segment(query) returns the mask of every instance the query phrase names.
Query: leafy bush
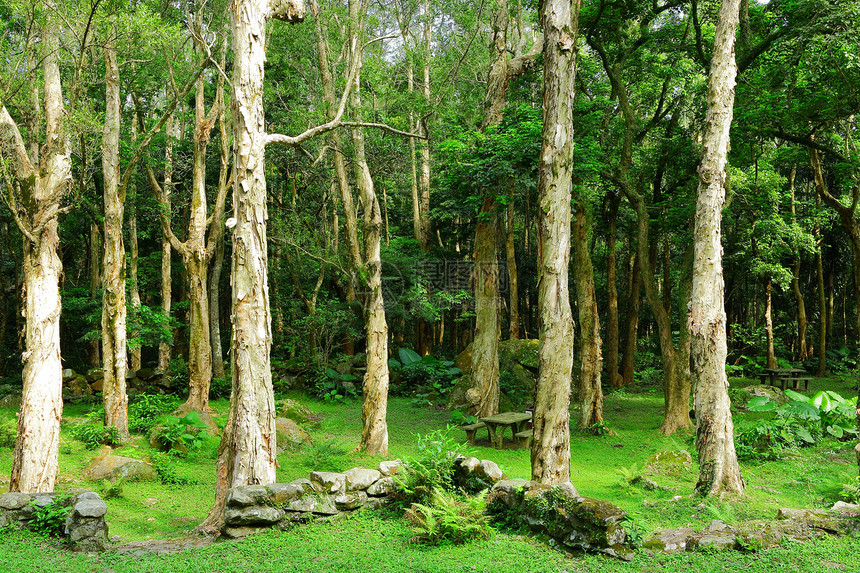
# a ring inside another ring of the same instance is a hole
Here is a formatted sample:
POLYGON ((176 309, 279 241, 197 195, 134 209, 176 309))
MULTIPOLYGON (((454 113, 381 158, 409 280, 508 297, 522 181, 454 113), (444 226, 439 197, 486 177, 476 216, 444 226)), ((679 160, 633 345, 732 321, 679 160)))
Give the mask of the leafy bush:
POLYGON ((229 378, 213 378, 210 385, 209 395, 210 399, 226 399, 230 397, 232 390, 232 379, 228 377, 229 378))
POLYGON ((414 503, 405 513, 405 517, 416 535, 409 540, 413 542, 437 545, 444 541, 448 541, 457 544, 476 539, 489 539, 492 531, 489 525, 491 517, 486 514, 486 492, 477 495, 460 498, 435 488, 432 493, 430 504, 414 503))
POLYGON ((358 379, 354 375, 346 373, 342 374, 331 368, 324 368, 321 374, 318 374, 316 378, 315 391, 316 395, 326 401, 342 401, 348 398, 355 398, 357 394, 354 383, 358 379))
POLYGON ((70 425, 69 430, 70 434, 77 440, 83 442, 87 450, 93 450, 102 445, 116 446, 121 443, 119 432, 115 426, 106 427, 100 422, 89 421, 87 422, 80 422, 70 425))
POLYGON ((444 399, 447 394, 453 386, 453 381, 462 374, 461 369, 454 367, 454 361, 440 360, 430 355, 422 357, 412 350, 405 348, 400 348, 398 352, 401 361, 389 359, 389 368, 400 373, 401 382, 392 388, 392 394, 415 397, 421 404, 433 404, 444 399))
POLYGON ((417 435, 417 455, 411 458, 407 458, 404 463, 405 472, 394 477, 399 486, 401 502, 416 503, 425 502, 430 499, 434 490, 450 491, 454 490, 454 461, 459 454, 458 450, 465 453, 467 446, 453 438, 451 434, 455 427, 449 426, 444 430, 436 430, 424 435, 417 435))
POLYGON ((166 450, 175 450, 179 454, 186 454, 188 450, 196 449, 201 446, 200 430, 206 429, 207 425, 201 421, 199 413, 192 410, 180 419, 174 416, 164 416, 162 425, 157 428, 152 437, 166 450))
POLYGON ((0 423, 0 448, 14 448, 16 442, 17 432, 17 424, 15 419, 11 418, 4 418, 0 423))
POLYGON ((778 459, 784 451, 813 444, 827 434, 840 440, 857 433, 853 423, 857 398, 846 399, 831 391, 822 391, 810 397, 791 390, 786 390, 786 395, 790 400, 787 404, 781 405, 767 397, 752 397, 746 407, 750 412, 772 412, 776 415, 771 419, 759 420, 739 432, 736 437, 736 447, 739 457, 749 459, 778 459))
POLYGON ((147 433, 155 424, 160 417, 174 410, 179 405, 179 401, 175 396, 152 394, 142 394, 131 400, 128 407, 129 423, 129 429, 132 433, 141 434, 147 433))
POLYGON ((52 503, 42 506, 37 505, 31 502, 33 510, 29 524, 29 528, 33 531, 40 534, 48 536, 61 536, 64 532, 66 519, 72 509, 69 496, 57 496, 52 503))

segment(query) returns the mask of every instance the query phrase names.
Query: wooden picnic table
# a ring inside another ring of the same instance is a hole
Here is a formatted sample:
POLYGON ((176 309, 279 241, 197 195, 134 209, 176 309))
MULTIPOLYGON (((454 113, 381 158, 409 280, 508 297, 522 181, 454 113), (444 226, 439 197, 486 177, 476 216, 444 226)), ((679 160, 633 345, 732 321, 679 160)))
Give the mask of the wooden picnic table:
POLYGON ((795 382, 799 380, 806 380, 808 386, 808 379, 802 376, 808 373, 804 369, 796 368, 778 368, 772 369, 768 368, 764 368, 759 376, 763 378, 767 378, 770 386, 780 386, 784 391, 788 382, 795 382))
POLYGON ((526 424, 532 417, 530 413, 512 412, 506 412, 479 419, 487 426, 492 446, 501 449, 503 442, 505 428, 510 427, 512 431, 513 437, 516 441, 516 434, 520 432, 525 428, 526 424))

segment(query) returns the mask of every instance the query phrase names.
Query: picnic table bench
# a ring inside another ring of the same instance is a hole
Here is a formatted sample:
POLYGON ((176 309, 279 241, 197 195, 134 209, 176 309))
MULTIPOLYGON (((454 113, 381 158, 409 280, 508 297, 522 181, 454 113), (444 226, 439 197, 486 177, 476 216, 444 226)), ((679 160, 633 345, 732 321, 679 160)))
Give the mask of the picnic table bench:
POLYGON ((505 429, 511 427, 513 439, 517 440, 517 434, 525 430, 526 423, 533 417, 530 413, 510 412, 506 412, 483 418, 479 420, 487 426, 493 446, 499 449, 502 447, 505 429))
POLYGON ((779 387, 784 391, 788 387, 799 390, 802 382, 804 386, 804 390, 808 390, 809 381, 813 378, 806 376, 807 372, 803 369, 793 368, 780 368, 772 369, 766 368, 757 375, 764 381, 766 378, 770 386, 779 387))
POLYGON ((477 423, 461 426, 460 428, 465 431, 469 444, 475 445, 476 435, 476 431, 487 426, 482 422, 477 422, 477 423))

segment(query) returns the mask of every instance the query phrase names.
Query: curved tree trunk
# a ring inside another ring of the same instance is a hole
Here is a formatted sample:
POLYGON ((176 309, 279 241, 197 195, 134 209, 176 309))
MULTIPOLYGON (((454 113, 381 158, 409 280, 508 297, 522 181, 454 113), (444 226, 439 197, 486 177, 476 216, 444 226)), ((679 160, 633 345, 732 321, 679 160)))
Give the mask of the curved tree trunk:
POLYGON ((211 336, 212 364, 212 374, 214 378, 224 379, 226 376, 222 351, 220 320, 220 286, 225 250, 225 241, 222 234, 218 240, 210 271, 209 290, 209 320, 211 336))
MULTIPOLYGON (((161 308, 165 317, 171 317, 172 295, 172 250, 168 234, 162 231, 161 244, 162 251, 161 262, 161 308)), ((173 150, 174 122, 173 115, 170 115, 167 120, 165 131, 165 140, 166 144, 165 157, 164 180, 161 197, 162 208, 169 213, 170 209, 170 194, 172 190, 173 150)), ((172 344, 168 342, 163 342, 159 344, 158 367, 166 376, 169 371, 171 356, 172 344)), ((172 340, 172 328, 170 336, 172 340)))
POLYGON ((721 220, 725 197, 726 166, 730 124, 732 120, 736 71, 733 48, 738 18, 739 0, 723 0, 717 24, 707 94, 707 111, 703 141, 704 152, 700 166, 694 237, 695 254, 690 319, 692 372, 695 391, 694 397, 697 425, 697 447, 700 469, 696 490, 704 496, 725 492, 744 493, 744 485, 734 448, 734 432, 725 366, 727 353, 722 266, 721 220))
POLYGON ((626 328, 623 349, 621 369, 623 385, 627 387, 636 387, 634 374, 635 364, 635 355, 637 347, 639 313, 641 298, 642 277, 638 254, 635 254, 631 272, 631 276, 626 309, 626 328))
POLYGON ((520 323, 518 272, 516 260, 514 225, 514 203, 513 196, 507 206, 506 223, 506 237, 505 241, 506 255, 506 259, 509 277, 509 339, 514 340, 519 338, 519 321, 520 323))
MULTIPOLYGON (((89 256, 90 278, 90 296, 94 302, 97 298, 98 291, 101 287, 101 244, 99 227, 97 223, 93 222, 90 226, 89 256)), ((96 368, 101 367, 101 345, 98 339, 90 340, 89 359, 91 367, 96 368)))
POLYGON ((570 249, 571 199, 573 152, 573 103, 575 82, 576 46, 580 0, 544 0, 540 12, 545 37, 544 46, 543 122, 541 158, 539 168, 538 302, 540 323, 539 373, 536 389, 533 438, 531 450, 532 479, 548 484, 570 482, 570 451, 569 406, 574 337, 569 295, 568 270, 570 249))
MULTIPOLYGON (((828 327, 830 323, 828 319, 830 315, 830 309, 825 292, 821 232, 818 223, 815 224, 815 233, 817 245, 816 250, 816 267, 817 289, 819 309, 819 326, 818 357, 817 376, 822 377, 826 375, 826 355, 827 341, 829 334, 828 327)), ((816 198, 817 208, 820 208, 821 198, 816 198)))
POLYGON ((574 255, 574 274, 581 333, 581 374, 579 384, 579 398, 581 409, 580 428, 594 427, 603 423, 603 395, 601 381, 602 362, 600 328, 596 297, 593 266, 588 246, 588 230, 589 224, 587 215, 579 202, 577 202, 572 224, 572 239, 574 255))
MULTIPOLYGON (((801 267, 801 259, 799 253, 795 258, 792 276, 792 288, 795 298, 797 306, 798 346, 798 360, 803 362, 810 358, 807 346, 806 335, 808 325, 804 299, 800 287, 799 278, 801 267)), ((796 167, 793 167, 789 176, 789 185, 791 193, 791 209, 793 222, 796 223, 796 210, 795 189, 796 167)))
POLYGON ((187 271, 189 296, 189 356, 188 360, 189 376, 189 394, 185 404, 193 411, 209 411, 209 391, 212 375, 212 348, 210 342, 210 326, 208 275, 208 257, 201 255, 201 250, 188 251, 184 261, 187 271))
POLYGON ((105 414, 105 426, 115 426, 123 440, 128 437, 128 421, 126 385, 127 359, 127 320, 125 282, 125 253, 122 230, 125 197, 119 185, 120 92, 116 50, 111 41, 106 41, 104 49, 106 72, 106 114, 102 148, 104 183, 105 221, 105 237, 103 277, 102 343, 104 366, 103 398, 105 414))
POLYGON ((768 278, 765 285, 765 326, 767 345, 767 354, 766 359, 768 368, 772 369, 777 368, 777 363, 775 355, 772 315, 772 295, 773 285, 772 280, 768 278))

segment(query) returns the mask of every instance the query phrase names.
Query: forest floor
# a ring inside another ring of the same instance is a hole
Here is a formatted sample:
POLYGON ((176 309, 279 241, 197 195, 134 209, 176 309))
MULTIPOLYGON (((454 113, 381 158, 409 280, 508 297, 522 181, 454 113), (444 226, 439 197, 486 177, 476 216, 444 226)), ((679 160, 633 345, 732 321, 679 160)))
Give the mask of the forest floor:
MULTIPOLYGON (((632 563, 623 563, 592 555, 567 556, 533 539, 511 533, 494 533, 491 540, 429 548, 407 543, 412 534, 407 524, 394 512, 363 512, 331 522, 301 526, 240 541, 222 542, 173 554, 148 554, 144 541, 176 538, 177 542, 204 519, 213 498, 216 437, 185 457, 170 461, 177 475, 198 483, 172 486, 146 481, 122 484, 120 493, 106 500, 111 538, 126 550, 95 556, 71 555, 54 543, 30 534, 5 532, 0 538, 0 564, 16 562, 15 571, 354 571, 593 571, 716 571, 741 569, 750 571, 791 570, 816 571, 853 570, 860 539, 824 539, 811 543, 788 543, 777 549, 748 553, 728 551, 715 558, 711 551, 659 556, 640 551, 632 563)), ((576 432, 571 440, 573 482, 582 495, 609 501, 626 510, 646 540, 655 530, 683 526, 703 529, 714 518, 730 524, 755 519, 774 519, 779 508, 829 508, 843 485, 857 474, 852 443, 825 439, 814 446, 787 453, 777 460, 741 464, 747 487, 747 497, 706 500, 691 495, 698 473, 692 432, 666 437, 656 431, 661 422, 663 399, 657 387, 609 393, 604 406, 609 435, 599 436, 576 432), (672 474, 653 477, 662 488, 653 491, 629 482, 631 477, 640 474, 651 455, 666 450, 685 450, 693 454, 692 468, 672 474)), ((325 402, 293 395, 320 415, 320 423, 308 428, 314 444, 279 455, 278 482, 285 482, 304 477, 312 470, 342 471, 355 466, 375 467, 380 459, 353 452, 361 429, 361 401, 325 402)), ((447 411, 411 405, 410 399, 392 398, 389 403, 390 459, 411 457, 417 450, 417 436, 446 427, 451 418, 447 411)), ((84 481, 80 472, 97 453, 86 448, 62 430, 59 490, 93 489, 105 495, 106 485, 84 481)), ((464 452, 495 461, 510 478, 529 478, 529 452, 508 442, 502 450, 492 449, 481 431, 476 447, 464 446, 464 452)), ((808 394, 824 388, 851 396, 853 381, 833 378, 813 381, 808 394)), ((151 456, 150 445, 142 436, 112 453, 138 458, 151 456)), ((73 405, 65 408, 64 419, 83 418, 93 406, 73 405)), ((11 468, 11 449, 0 447, 0 476, 8 476, 11 468)), ((227 400, 213 402, 216 418, 225 416, 227 400)), ((738 412, 734 418, 739 426, 760 415, 738 412)), ((0 409, 0 420, 14 418, 14 411, 0 409)), ((733 388, 754 383, 750 380, 732 379, 733 388)), ((458 429, 453 436, 465 439, 458 429)))

